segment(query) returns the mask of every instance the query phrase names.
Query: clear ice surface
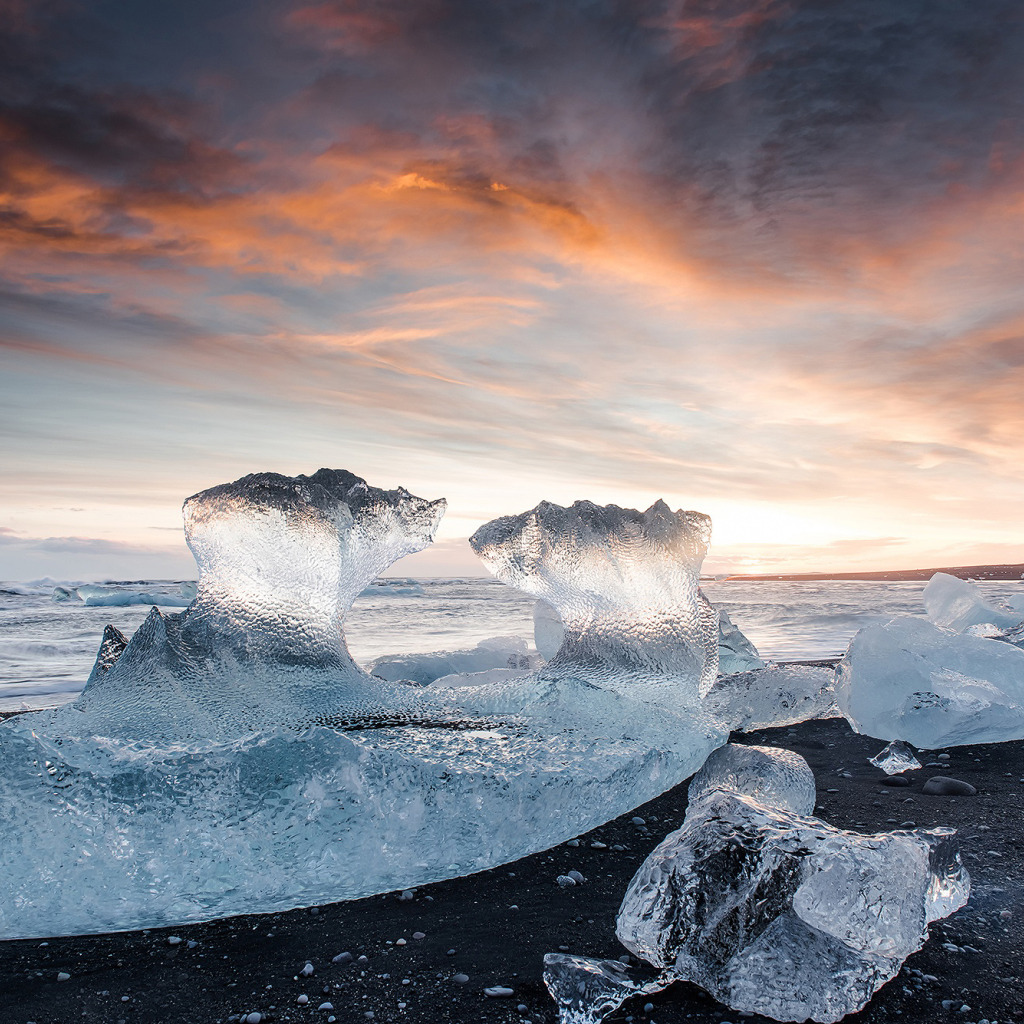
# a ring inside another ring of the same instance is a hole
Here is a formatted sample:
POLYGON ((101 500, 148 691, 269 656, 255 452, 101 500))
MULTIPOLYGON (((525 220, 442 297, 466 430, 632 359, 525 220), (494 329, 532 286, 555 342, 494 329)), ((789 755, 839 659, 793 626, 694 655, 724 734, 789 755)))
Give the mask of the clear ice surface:
POLYGON ((712 687, 718 671, 718 622, 717 613, 699 590, 699 570, 708 548, 711 526, 709 517, 696 511, 673 511, 661 500, 644 512, 580 501, 566 508, 545 501, 522 515, 502 517, 482 526, 469 541, 475 551, 499 579, 545 601, 556 610, 564 626, 564 637, 546 672, 581 676, 595 682, 605 679, 621 681, 628 675, 686 685, 702 696, 712 687))
POLYGON ((543 979, 557 1005, 561 1024, 597 1024, 629 998, 659 991, 675 980, 646 968, 628 967, 618 960, 599 960, 559 953, 545 955, 543 979))
MULTIPOLYGON (((727 611, 722 608, 716 608, 718 616, 718 675, 735 673, 762 668, 766 665, 752 643, 732 621, 727 611)), ((547 660, 551 660, 557 652, 564 638, 564 626, 558 613, 546 600, 537 600, 533 612, 535 645, 539 653, 547 660)))
POLYGON ((881 769, 885 774, 889 776, 921 768, 922 764, 915 756, 913 748, 907 743, 901 740, 894 740, 873 757, 868 759, 871 764, 881 769))
POLYGON ((923 599, 929 620, 938 626, 962 632, 973 626, 990 624, 1003 631, 1011 630, 1021 625, 1024 620, 1024 610, 1018 610, 1008 603, 988 601, 971 582, 942 572, 933 575, 924 589, 923 599))
POLYGON ((836 699, 843 714, 858 732, 885 740, 902 739, 921 749, 977 743, 989 743, 1024 738, 1024 650, 1008 643, 942 628, 924 620, 908 616, 864 628, 855 635, 837 671, 836 699))
MULTIPOLYGON (((542 672, 500 669, 421 686, 376 679, 352 662, 342 628, 351 601, 391 562, 430 543, 445 503, 377 489, 345 471, 322 470, 306 478, 259 474, 197 494, 184 503, 186 536, 200 569, 197 598, 182 614, 154 611, 130 640, 108 628, 87 686, 73 705, 10 719, 0 726, 0 819, 6 879, 0 899, 0 938, 10 938, 156 927, 353 898, 479 871, 564 841, 631 809, 687 778, 727 736, 727 727, 705 713, 698 696, 715 620, 696 596, 696 576, 707 540, 707 518, 658 506, 647 513, 589 507, 550 513, 529 565, 540 578, 563 579, 568 549, 575 569, 561 596, 578 610, 569 642, 542 672), (591 629, 583 606, 596 609, 591 629), (675 602, 666 608, 666 581, 675 602)), ((489 559, 513 562, 523 539, 494 523, 480 531, 489 559)))
POLYGON ((623 945, 657 972, 652 977, 578 957, 545 956, 545 982, 559 1006, 561 1024, 594 1024, 631 995, 683 980, 694 982, 735 1011, 764 1014, 780 1021, 816 1020, 828 1024, 863 1007, 878 988, 897 974, 904 959, 926 941, 928 924, 965 905, 971 885, 948 828, 865 835, 840 830, 794 809, 813 807, 814 780, 806 761, 790 751, 730 744, 714 752, 691 783, 684 825, 660 842, 632 879, 617 917, 617 934, 623 945))
POLYGON ((688 800, 692 802, 701 799, 715 789, 751 797, 760 803, 779 807, 797 814, 808 815, 813 812, 816 798, 815 779, 805 759, 794 752, 779 748, 729 743, 711 753, 688 787, 688 800))
POLYGON ((718 608, 719 620, 719 673, 723 675, 749 671, 765 667, 765 662, 761 659, 755 646, 732 621, 727 611, 723 608, 718 608))
POLYGON ((835 702, 835 669, 812 666, 770 664, 762 668, 721 676, 705 698, 704 705, 709 713, 727 723, 731 730, 743 731, 795 724, 815 719, 839 717, 840 713, 835 702))

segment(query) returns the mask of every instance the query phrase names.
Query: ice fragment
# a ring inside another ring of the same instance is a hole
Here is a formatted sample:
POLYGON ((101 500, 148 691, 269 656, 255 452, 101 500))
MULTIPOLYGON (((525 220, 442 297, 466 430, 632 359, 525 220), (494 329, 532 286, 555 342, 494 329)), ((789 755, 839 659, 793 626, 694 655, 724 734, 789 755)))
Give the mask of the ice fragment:
POLYGON ((840 709, 858 732, 886 740, 902 739, 922 750, 961 744, 1000 742, 1024 737, 1024 650, 1000 641, 957 633, 913 617, 896 617, 887 623, 869 626, 857 632, 837 672, 836 695, 840 709))
POLYGON ((873 757, 868 759, 871 764, 881 769, 889 776, 896 775, 906 771, 918 769, 922 767, 921 763, 914 754, 913 748, 906 742, 899 740, 894 740, 873 757))

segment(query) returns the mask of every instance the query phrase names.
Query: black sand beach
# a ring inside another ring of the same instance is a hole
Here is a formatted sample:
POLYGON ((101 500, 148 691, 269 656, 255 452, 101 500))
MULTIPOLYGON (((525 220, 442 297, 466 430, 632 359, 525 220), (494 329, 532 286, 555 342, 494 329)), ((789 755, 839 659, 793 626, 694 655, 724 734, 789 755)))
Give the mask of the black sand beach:
MULTIPOLYGON (((618 957, 625 953, 614 937, 614 918, 629 879, 646 855, 684 816, 687 788, 684 784, 578 840, 482 874, 421 887, 407 900, 396 893, 316 908, 145 932, 0 943, 0 1024, 217 1024, 258 1012, 264 1021, 418 1024, 513 1022, 553 1023, 558 1017, 541 979, 543 954, 560 950, 598 957, 618 957), (562 890, 554 879, 575 868, 587 876, 584 885, 562 890), (511 998, 485 997, 490 985, 513 988, 511 998), (350 964, 331 963, 343 951, 354 955, 350 964), (300 976, 307 961, 316 973, 300 976)), ((737 741, 787 746, 807 758, 818 781, 819 816, 837 826, 865 832, 916 826, 956 826, 974 886, 968 907, 932 927, 929 941, 861 1013, 845 1019, 853 1024, 962 1024, 1024 1021, 1024 742, 949 748, 949 762, 906 774, 909 786, 884 785, 885 775, 865 761, 884 744, 852 733, 845 721, 834 720, 741 735, 737 741), (936 774, 957 777, 977 787, 976 796, 927 796, 922 782, 936 774)), ((714 1024, 741 1019, 691 985, 677 984, 659 995, 627 1002, 609 1021, 714 1024)))

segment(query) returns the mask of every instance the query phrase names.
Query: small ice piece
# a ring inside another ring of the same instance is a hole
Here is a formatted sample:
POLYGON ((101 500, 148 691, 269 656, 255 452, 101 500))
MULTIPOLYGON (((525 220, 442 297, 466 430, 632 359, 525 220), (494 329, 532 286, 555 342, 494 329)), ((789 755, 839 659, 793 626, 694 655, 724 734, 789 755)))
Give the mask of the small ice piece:
POLYGON ((564 627, 561 618, 555 608, 545 600, 537 600, 533 608, 534 636, 535 646, 540 655, 547 661, 551 660, 561 646, 564 639, 564 627))
POLYGON ((890 776, 921 768, 923 764, 916 758, 912 747, 907 743, 901 740, 894 740, 873 757, 868 759, 870 763, 884 771, 886 775, 890 776))
POLYGON ((924 620, 909 616, 866 627, 856 634, 837 670, 836 698, 842 712, 858 732, 885 740, 902 739, 924 750, 956 745, 999 742, 1024 738, 1024 650, 1000 641, 967 635, 940 628, 924 620))
POLYGON ((426 686, 440 678, 451 675, 477 673, 493 669, 514 669, 521 672, 537 670, 543 662, 538 654, 529 650, 527 643, 523 638, 508 636, 484 640, 472 649, 418 654, 401 654, 381 656, 370 663, 368 669, 372 675, 390 682, 407 681, 426 686))
POLYGON ((806 721, 839 716, 834 694, 835 672, 832 668, 808 666, 770 664, 762 668, 720 677, 704 700, 705 710, 728 724, 731 730, 741 731, 795 724, 806 721))
POLYGON ((659 991, 675 980, 664 972, 656 973, 646 966, 628 967, 619 960, 600 960, 558 953, 547 953, 544 958, 544 982, 558 1007, 560 1024, 597 1024, 630 997, 659 991))
POLYGON ((80 599, 77 589, 72 587, 66 587, 58 585, 54 587, 51 596, 51 601, 55 603, 61 603, 72 602, 80 599))
POLYGON ((558 613, 566 629, 563 642, 542 674, 552 678, 577 677, 598 684, 607 679, 626 684, 631 677, 659 676, 704 695, 716 680, 718 661, 718 620, 716 611, 698 590, 699 571, 710 541, 711 519, 700 512, 673 511, 660 499, 645 512, 578 501, 568 508, 546 502, 520 515, 502 517, 484 525, 470 538, 471 547, 498 578, 549 603, 558 613))
POLYGON ((752 643, 732 621, 727 611, 719 606, 719 674, 724 675, 764 668, 765 664, 752 643))
POLYGON ((712 791, 719 790, 745 795, 761 803, 806 815, 814 811, 816 788, 813 774, 804 758, 787 749, 729 743, 712 752, 689 784, 688 797, 690 803, 699 800, 712 791))
POLYGON ((97 680, 111 669, 123 653, 128 643, 127 639, 114 625, 108 624, 104 630, 96 660, 86 685, 94 685, 97 680))
POLYGON ((1010 630, 1022 624, 1024 614, 1001 602, 989 602, 973 583, 942 572, 933 575, 924 589, 923 599, 929 620, 936 625, 962 632, 975 625, 991 625, 1002 631, 1010 630))
POLYGON ((735 1011, 762 1014, 781 1021, 813 1020, 829 1024, 863 1007, 876 990, 897 974, 904 959, 925 943, 928 923, 965 905, 970 882, 947 828, 866 835, 839 830, 821 821, 732 791, 710 789, 689 805, 684 823, 654 850, 631 881, 617 919, 617 935, 627 949, 673 979, 693 981, 735 1011))

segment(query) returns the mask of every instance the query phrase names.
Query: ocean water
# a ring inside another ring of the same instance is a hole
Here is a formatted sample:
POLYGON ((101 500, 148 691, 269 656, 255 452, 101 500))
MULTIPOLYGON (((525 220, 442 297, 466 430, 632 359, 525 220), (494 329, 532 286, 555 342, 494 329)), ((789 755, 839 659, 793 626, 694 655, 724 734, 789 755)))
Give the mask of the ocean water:
MULTIPOLYGON (((766 660, 813 660, 841 656, 855 632, 867 624, 906 614, 923 616, 923 582, 826 581, 822 582, 752 582, 707 581, 701 584, 712 603, 724 607, 766 660)), ((362 665, 384 654, 456 650, 495 636, 532 637, 532 599, 493 579, 381 579, 356 601, 345 627, 351 653, 362 665)), ((70 700, 80 691, 94 661, 104 626, 110 623, 129 636, 148 614, 150 605, 86 606, 80 601, 53 602, 54 580, 26 583, 0 582, 0 710, 53 706, 70 700)), ((181 602, 180 581, 134 581, 109 585, 113 594, 130 595, 141 591, 181 602)), ((1024 581, 977 583, 982 594, 993 599, 1024 593, 1024 581)))

